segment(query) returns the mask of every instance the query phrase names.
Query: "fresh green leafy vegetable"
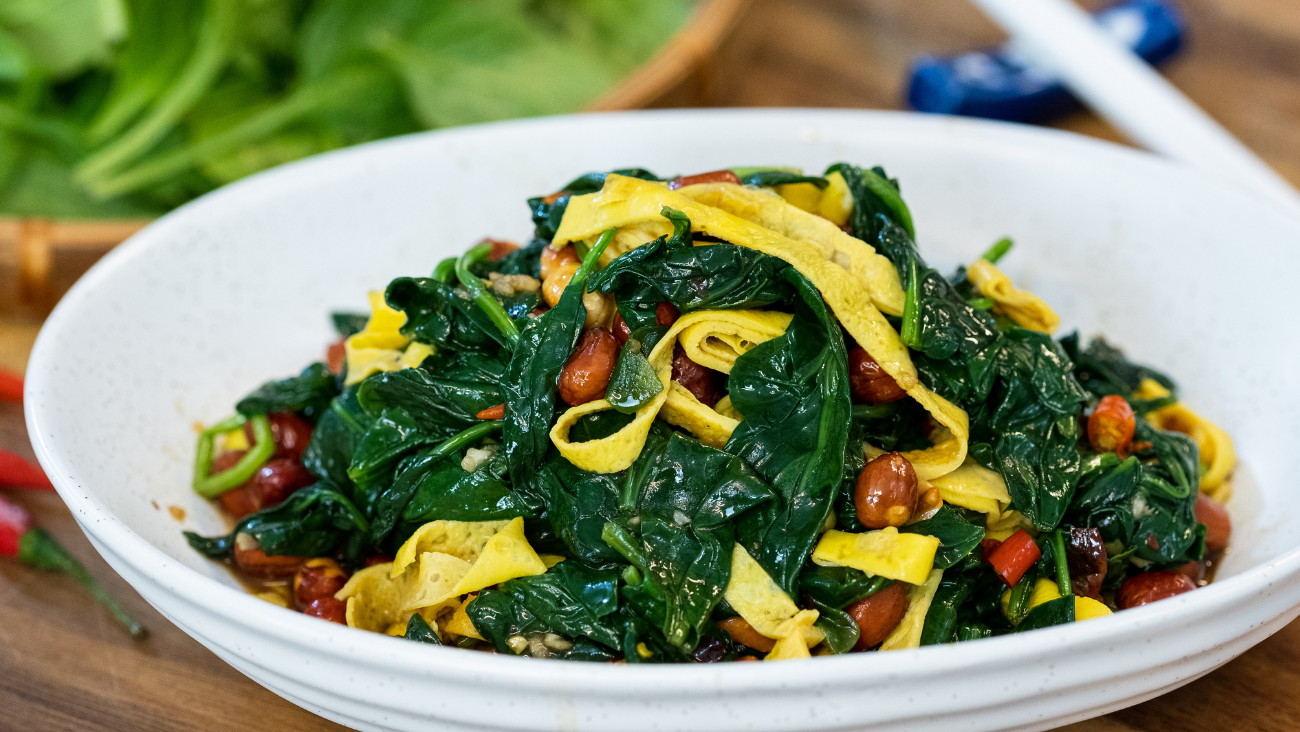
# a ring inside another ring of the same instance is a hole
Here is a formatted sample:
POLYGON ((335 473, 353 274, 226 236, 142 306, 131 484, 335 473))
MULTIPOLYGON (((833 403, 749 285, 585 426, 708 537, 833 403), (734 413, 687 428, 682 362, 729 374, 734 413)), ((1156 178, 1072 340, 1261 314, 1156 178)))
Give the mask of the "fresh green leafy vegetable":
POLYGON ((901 531, 934 536, 940 540, 940 546, 935 558, 934 567, 938 569, 946 569, 953 566, 968 555, 983 540, 985 532, 983 527, 974 525, 964 519, 951 507, 944 505, 931 518, 904 526, 901 531))
POLYGON ((385 409, 401 409, 411 417, 422 432, 435 436, 449 437, 479 422, 476 415, 483 410, 503 402, 502 390, 496 379, 480 380, 440 378, 421 368, 411 368, 389 373, 376 374, 361 383, 357 392, 358 401, 367 414, 377 419, 385 409))
POLYGON ((628 474, 620 503, 624 517, 621 540, 615 545, 642 575, 646 592, 663 605, 661 630, 669 643, 688 650, 695 647, 703 627, 725 590, 730 573, 733 548, 739 532, 743 544, 762 540, 759 524, 746 518, 776 498, 771 488, 741 459, 674 432, 666 438, 651 439, 628 474))
POLYGON ((965 573, 945 573, 933 598, 925 619, 920 642, 922 646, 953 642, 958 632, 959 613, 962 606, 970 596, 974 588, 975 578, 965 573))
POLYGON ((410 619, 404 637, 408 640, 434 645, 443 645, 441 640, 437 634, 429 625, 419 613, 414 613, 410 619))
POLYGON ((1022 632, 1075 622, 1075 599, 1071 595, 1046 602, 1033 608, 1016 628, 1016 632, 1022 632))
POLYGON ((302 371, 300 375, 282 380, 266 383, 237 403, 235 410, 246 417, 278 411, 287 412, 299 412, 312 421, 319 419, 333 398, 339 393, 337 379, 324 363, 314 363, 302 371))
POLYGON ((341 538, 351 532, 369 532, 369 523, 353 503, 344 495, 323 481, 297 491, 280 505, 257 512, 243 519, 226 536, 208 539, 191 532, 184 533, 192 548, 209 557, 219 558, 228 556, 233 549, 237 533, 246 533, 252 536, 267 555, 312 557, 324 555, 333 550, 341 538))
POLYGON ((616 411, 626 414, 633 414, 651 401, 664 390, 657 374, 646 358, 646 351, 641 340, 637 339, 634 334, 623 346, 606 391, 605 398, 616 411))
POLYGON ((545 492, 537 483, 549 444, 549 432, 554 411, 558 376, 576 344, 586 317, 586 309, 582 303, 583 290, 602 253, 613 237, 614 230, 610 229, 603 234, 573 276, 556 306, 524 325, 502 384, 505 397, 506 417, 503 439, 511 480, 529 506, 541 510, 545 492))
POLYGON ((850 401, 847 374, 847 353, 840 325, 830 313, 816 288, 796 270, 786 269, 783 275, 799 294, 792 322, 783 336, 762 343, 737 358, 728 382, 733 406, 744 418, 725 446, 725 450, 742 458, 771 483, 780 498, 741 521, 740 542, 786 593, 795 594, 799 572, 828 515, 843 478, 844 458, 849 430, 850 401))
POLYGON ((804 569, 800 575, 799 591, 801 595, 806 595, 831 608, 842 609, 853 603, 866 598, 892 585, 895 581, 884 577, 868 575, 860 570, 847 567, 827 567, 809 564, 804 569))
POLYGON ((0 210, 7 214, 68 217, 156 215, 227 182, 274 165, 348 145, 423 129, 579 110, 651 56, 687 19, 693 0, 377 0, 361 3, 338 0, 265 0, 254 3, 207 0, 11 0, 0 7, 0 110, 0 145, 12 151, 0 161, 0 210))
POLYGON ((620 313, 632 329, 655 324, 655 306, 662 301, 671 303, 684 313, 700 310, 759 308, 790 300, 794 291, 782 273, 790 267, 780 259, 747 248, 728 245, 709 245, 691 246, 690 220, 679 212, 665 207, 664 215, 674 223, 674 234, 643 245, 620 257, 592 277, 591 290, 615 295, 620 313))
POLYGON ((476 629, 500 652, 513 654, 529 650, 531 655, 586 660, 613 660, 617 651, 623 651, 624 634, 621 619, 615 615, 618 605, 618 572, 592 568, 574 560, 566 560, 545 574, 511 580, 502 584, 498 590, 486 590, 465 608, 476 629), (587 638, 600 646, 584 646, 567 639, 587 638), (510 645, 513 638, 523 638, 526 645, 518 650, 510 645))

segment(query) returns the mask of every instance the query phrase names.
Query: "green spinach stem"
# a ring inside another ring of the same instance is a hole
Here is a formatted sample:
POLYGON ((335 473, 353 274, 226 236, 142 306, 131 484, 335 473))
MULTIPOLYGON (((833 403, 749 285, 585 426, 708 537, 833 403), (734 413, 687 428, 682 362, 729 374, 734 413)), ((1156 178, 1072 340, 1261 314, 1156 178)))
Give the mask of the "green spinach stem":
POLYGON ((456 275, 456 269, 457 257, 449 257, 440 261, 433 271, 432 278, 445 283, 450 283, 456 275))
POLYGON ((908 271, 908 280, 900 336, 903 343, 909 347, 917 347, 919 340, 919 283, 920 275, 916 259, 912 258, 909 262, 908 271))
POLYGON ((1013 241, 1009 238, 1004 237, 992 245, 981 257, 992 264, 996 264, 1013 246, 1013 241))
POLYGON ((482 280, 470 271, 470 266, 485 259, 491 251, 492 243, 484 242, 470 249, 455 262, 455 272, 461 284, 480 308, 507 338, 512 347, 518 342, 519 336, 518 328, 496 299, 484 286, 482 280))
POLYGON ((1069 531, 1064 528, 1058 528, 1053 533, 1052 539, 1053 559, 1055 564, 1057 584, 1062 596, 1067 597, 1073 595, 1072 591, 1067 559, 1065 534, 1069 531))

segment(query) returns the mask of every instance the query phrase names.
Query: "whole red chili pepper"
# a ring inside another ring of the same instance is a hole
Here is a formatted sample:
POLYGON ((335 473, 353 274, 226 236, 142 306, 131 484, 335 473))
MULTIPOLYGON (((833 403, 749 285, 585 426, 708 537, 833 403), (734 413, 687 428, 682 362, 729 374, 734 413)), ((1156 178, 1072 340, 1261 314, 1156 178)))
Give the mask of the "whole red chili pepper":
POLYGON ((62 571, 87 588, 98 602, 104 606, 136 639, 145 639, 148 634, 147 630, 131 617, 110 594, 99 585, 82 564, 63 548, 46 530, 35 526, 29 513, 21 507, 0 498, 0 555, 16 558, 24 564, 34 568, 50 571, 62 571))
POLYGON ((47 475, 40 468, 15 453, 0 449, 0 486, 8 488, 16 488, 38 490, 55 490, 47 475))
POLYGON ((22 376, 6 369, 0 369, 0 400, 13 402, 22 403, 23 399, 23 391, 24 381, 22 376))

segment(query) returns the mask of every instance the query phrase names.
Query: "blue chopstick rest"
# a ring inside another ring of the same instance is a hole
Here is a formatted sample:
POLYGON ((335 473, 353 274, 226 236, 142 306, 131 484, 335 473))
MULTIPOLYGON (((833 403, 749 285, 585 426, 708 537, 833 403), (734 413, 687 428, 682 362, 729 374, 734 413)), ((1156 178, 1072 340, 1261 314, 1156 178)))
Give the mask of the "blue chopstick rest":
MULTIPOLYGON (((1042 121, 1077 104, 1075 99, 1053 74, 1037 66, 1012 42, 998 48, 950 56, 922 56, 912 65, 908 87, 908 104, 917 111, 962 115, 1021 122, 1042 121)), ((1092 14, 1099 25, 1149 63, 1157 64, 1179 51, 1184 36, 1185 21, 1177 6, 1163 0, 1121 0, 1092 14)))

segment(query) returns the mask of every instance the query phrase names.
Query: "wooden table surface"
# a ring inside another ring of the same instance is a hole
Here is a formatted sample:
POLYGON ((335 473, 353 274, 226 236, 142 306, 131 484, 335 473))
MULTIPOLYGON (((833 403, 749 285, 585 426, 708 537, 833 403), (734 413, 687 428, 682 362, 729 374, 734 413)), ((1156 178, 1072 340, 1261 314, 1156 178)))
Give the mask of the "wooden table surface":
MULTIPOLYGON (((37 730, 116 731, 328 730, 343 729, 282 700, 230 668, 155 612, 98 557, 55 495, 16 492, 8 496, 24 505, 149 627, 153 634, 146 642, 133 642, 69 579, 30 571, 0 559, 0 732, 37 730)), ((715 103, 738 106, 809 106, 899 108, 904 69, 918 53, 962 50, 1000 42, 1001 34, 964 0, 759 0, 739 31, 761 39, 749 57, 726 62, 744 73, 719 75, 727 85, 710 91, 715 103)), ((1163 69, 1176 84, 1291 180, 1300 184, 1300 4, 1292 0, 1182 0, 1192 25, 1188 50, 1163 69)), ((1197 729, 1300 731, 1300 625, 1298 621, 1219 670, 1156 700, 1066 728, 1071 732, 1162 731, 1197 729)), ((0 366, 22 370, 39 322, 0 320, 0 366)), ((0 447, 31 455, 19 407, 0 403, 0 447)), ((1118 140, 1113 129, 1082 110, 1055 123, 1062 128, 1118 140)))

